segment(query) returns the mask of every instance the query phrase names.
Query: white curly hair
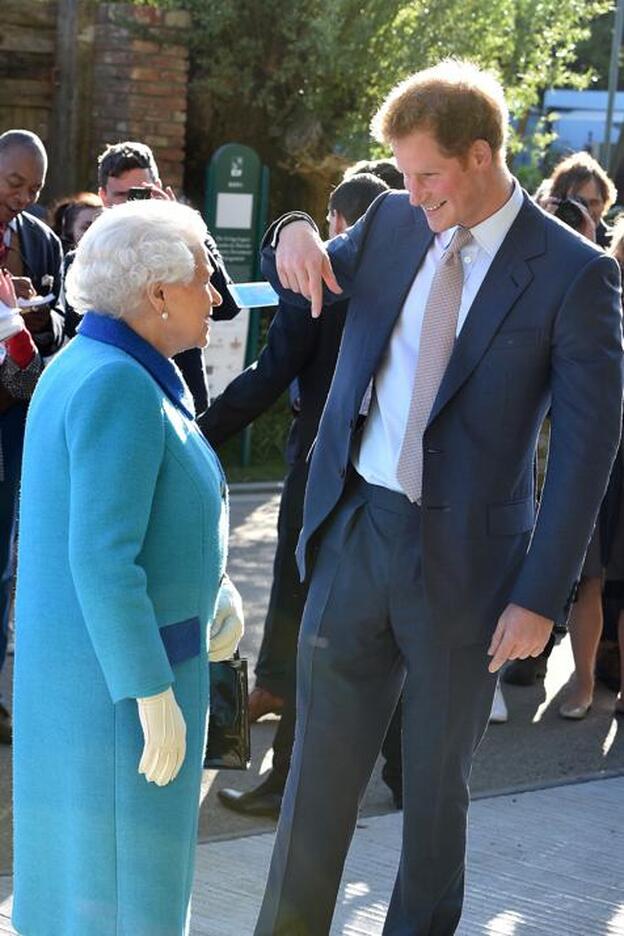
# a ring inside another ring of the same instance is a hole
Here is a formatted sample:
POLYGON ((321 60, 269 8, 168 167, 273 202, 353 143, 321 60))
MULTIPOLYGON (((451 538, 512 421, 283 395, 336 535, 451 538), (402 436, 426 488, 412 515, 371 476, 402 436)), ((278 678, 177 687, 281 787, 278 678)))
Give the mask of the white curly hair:
POLYGON ((189 283, 194 275, 197 255, 201 253, 208 231, 199 213, 189 207, 175 202, 153 199, 134 201, 105 210, 82 237, 67 276, 66 293, 71 306, 80 314, 90 311, 124 319, 133 317, 144 305, 147 288, 153 283, 189 283))

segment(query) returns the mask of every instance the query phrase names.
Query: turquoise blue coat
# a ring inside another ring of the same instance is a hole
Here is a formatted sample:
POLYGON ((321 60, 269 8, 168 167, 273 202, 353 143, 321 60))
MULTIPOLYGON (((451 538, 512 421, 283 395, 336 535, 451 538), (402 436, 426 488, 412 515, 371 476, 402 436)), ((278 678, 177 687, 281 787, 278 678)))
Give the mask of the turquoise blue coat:
POLYGON ((89 312, 78 335, 46 368, 34 395, 27 422, 22 481, 17 593, 14 717, 14 814, 15 820, 14 927, 25 936, 177 936, 186 932, 192 881, 209 690, 207 647, 209 628, 226 559, 227 493, 219 461, 193 422, 192 404, 177 369, 123 323, 89 312), (171 685, 187 725, 187 754, 179 776, 165 788, 150 784, 137 772, 143 741, 135 699, 162 691, 171 685))

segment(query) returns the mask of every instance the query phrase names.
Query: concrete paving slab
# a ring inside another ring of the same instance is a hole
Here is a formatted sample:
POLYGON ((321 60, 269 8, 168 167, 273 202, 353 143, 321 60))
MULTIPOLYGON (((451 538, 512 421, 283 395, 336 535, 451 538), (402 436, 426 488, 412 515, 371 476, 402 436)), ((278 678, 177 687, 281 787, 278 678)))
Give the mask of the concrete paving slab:
MULTIPOLYGON (((457 936, 624 936, 624 875, 621 858, 624 847, 624 777, 481 799, 472 805, 469 832, 469 864, 464 915, 457 936)), ((191 936, 245 936, 252 933, 263 891, 274 835, 264 834, 199 846, 191 928, 191 936)), ((401 816, 394 814, 360 820, 350 851, 331 932, 332 936, 380 936, 399 857, 401 816)), ((11 878, 0 879, 0 934, 15 934, 10 925, 11 878)))
MULTIPOLYGON (((568 638, 558 644, 549 663, 547 679, 530 688, 504 687, 510 713, 509 724, 491 726, 476 757, 472 779, 473 793, 479 796, 557 783, 566 780, 607 775, 624 770, 624 722, 613 719, 614 695, 599 687, 590 715, 582 722, 564 722, 556 713, 573 666, 568 638)), ((250 662, 251 679, 261 640, 272 577, 279 493, 246 491, 232 495, 229 571, 244 597, 247 629, 240 649, 250 662)), ((245 818, 225 809, 217 799, 217 790, 227 785, 244 791, 256 785, 270 768, 270 749, 277 722, 269 717, 252 728, 252 763, 248 772, 204 771, 199 836, 200 843, 270 831, 275 826, 270 820, 245 818)), ((0 874, 11 874, 11 749, 0 745, 0 874)), ((366 816, 393 812, 391 797, 381 778, 379 763, 369 785, 361 813, 366 816)), ((11 702, 12 661, 10 657, 0 677, 0 692, 11 702)))

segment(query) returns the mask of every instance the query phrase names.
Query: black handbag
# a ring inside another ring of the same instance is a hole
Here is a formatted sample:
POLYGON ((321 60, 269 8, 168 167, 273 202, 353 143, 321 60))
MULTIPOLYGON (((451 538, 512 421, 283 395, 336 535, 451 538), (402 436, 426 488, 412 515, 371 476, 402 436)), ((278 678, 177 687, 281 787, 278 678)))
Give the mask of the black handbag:
POLYGON ((229 660, 210 663, 210 706, 208 736, 203 768, 210 769, 247 769, 251 759, 248 705, 248 687, 247 660, 236 657, 229 660))

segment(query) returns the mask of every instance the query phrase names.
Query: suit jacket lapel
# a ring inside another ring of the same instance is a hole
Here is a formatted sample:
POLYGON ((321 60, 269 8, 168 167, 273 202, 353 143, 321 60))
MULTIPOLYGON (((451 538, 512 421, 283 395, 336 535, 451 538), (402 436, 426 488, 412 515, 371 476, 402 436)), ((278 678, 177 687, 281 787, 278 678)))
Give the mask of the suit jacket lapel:
POLYGON ((525 193, 525 202, 495 257, 481 287, 474 300, 465 323, 456 342, 452 355, 440 386, 429 420, 429 425, 465 382, 479 362, 502 323, 533 278, 532 270, 526 260, 545 251, 545 236, 544 223, 540 213, 525 193))
POLYGON ((388 243, 388 260, 384 259, 384 268, 383 275, 379 277, 380 298, 377 302, 378 314, 373 325, 368 321, 368 335, 365 348, 362 349, 362 373, 366 373, 366 384, 362 389, 362 394, 379 365, 387 344, 418 270, 423 261, 433 239, 433 235, 419 211, 414 209, 412 217, 409 221, 396 227, 388 243))
POLYGON ((16 220, 21 252, 25 268, 25 275, 31 278, 36 289, 38 289, 38 282, 36 282, 41 266, 41 260, 39 254, 39 245, 36 238, 32 236, 32 231, 29 225, 23 223, 22 214, 18 214, 16 220))

